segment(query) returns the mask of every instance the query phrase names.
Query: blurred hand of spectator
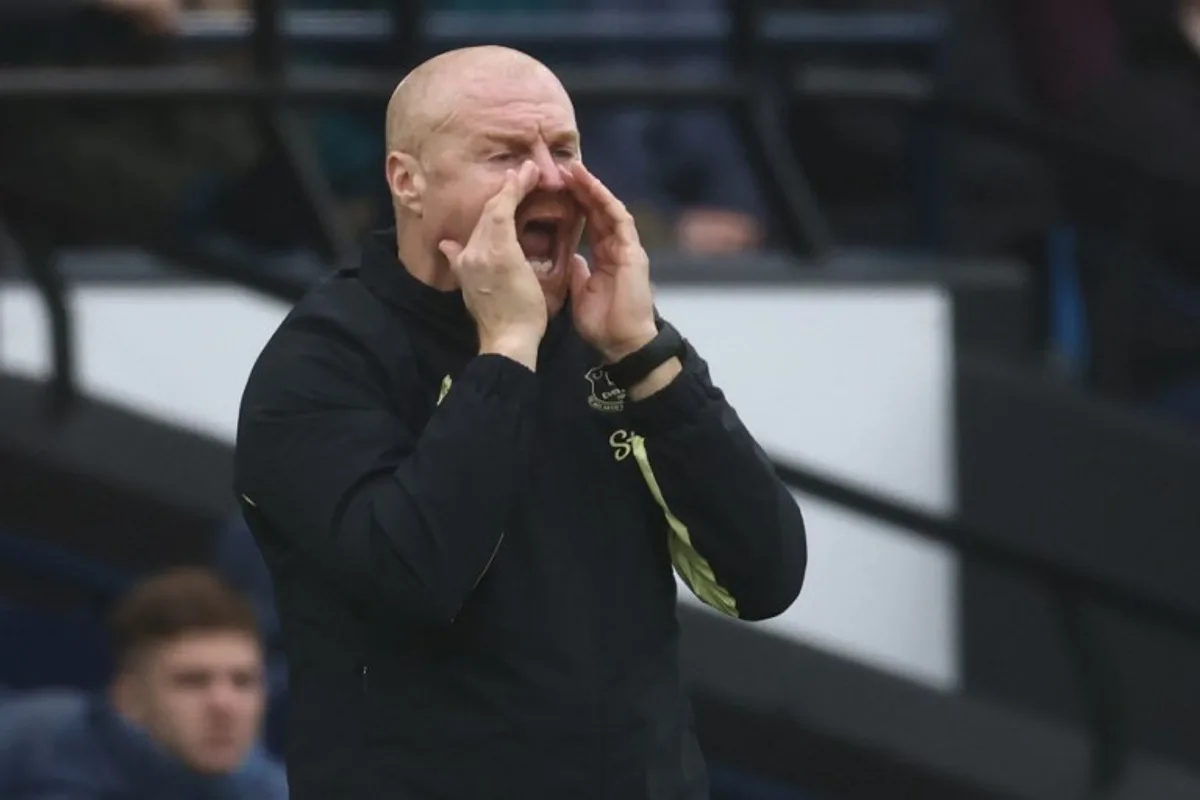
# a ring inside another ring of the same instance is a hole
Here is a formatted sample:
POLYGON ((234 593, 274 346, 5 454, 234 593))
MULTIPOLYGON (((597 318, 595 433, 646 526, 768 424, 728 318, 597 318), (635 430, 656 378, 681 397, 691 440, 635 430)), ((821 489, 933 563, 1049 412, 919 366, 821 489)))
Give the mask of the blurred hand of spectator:
POLYGON ((676 238, 681 251, 691 255, 729 255, 756 249, 761 243, 763 234, 760 222, 752 215, 738 211, 712 208, 689 208, 681 213, 676 224, 676 238))
POLYGON ((167 34, 177 31, 183 10, 182 0, 96 0, 99 6, 110 12, 124 17, 133 22, 146 33, 157 34, 167 34))
POLYGON ((1180 26, 1182 32, 1189 44, 1195 49, 1200 51, 1200 0, 1180 0, 1179 12, 1180 26))

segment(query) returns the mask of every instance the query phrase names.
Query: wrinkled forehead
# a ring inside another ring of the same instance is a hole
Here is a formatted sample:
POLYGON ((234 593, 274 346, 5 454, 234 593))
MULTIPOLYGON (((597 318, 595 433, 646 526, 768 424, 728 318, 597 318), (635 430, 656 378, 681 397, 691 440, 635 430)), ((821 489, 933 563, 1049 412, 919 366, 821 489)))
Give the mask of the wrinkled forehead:
POLYGON ((549 141, 578 140, 578 132, 574 110, 568 95, 555 78, 547 73, 518 79, 484 76, 466 82, 443 131, 473 140, 496 138, 532 141, 541 138, 549 141))

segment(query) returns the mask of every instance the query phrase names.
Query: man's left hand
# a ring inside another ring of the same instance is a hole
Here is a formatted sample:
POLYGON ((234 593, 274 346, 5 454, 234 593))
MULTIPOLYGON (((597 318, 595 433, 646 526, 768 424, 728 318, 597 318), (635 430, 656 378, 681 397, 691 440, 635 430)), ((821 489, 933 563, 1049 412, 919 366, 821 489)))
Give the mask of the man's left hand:
POLYGON ((594 262, 590 268, 582 256, 575 255, 571 267, 571 299, 574 322, 581 336, 599 350, 609 364, 643 347, 657 335, 649 273, 649 259, 640 241, 633 217, 619 199, 578 161, 561 168, 564 181, 583 209, 594 262))

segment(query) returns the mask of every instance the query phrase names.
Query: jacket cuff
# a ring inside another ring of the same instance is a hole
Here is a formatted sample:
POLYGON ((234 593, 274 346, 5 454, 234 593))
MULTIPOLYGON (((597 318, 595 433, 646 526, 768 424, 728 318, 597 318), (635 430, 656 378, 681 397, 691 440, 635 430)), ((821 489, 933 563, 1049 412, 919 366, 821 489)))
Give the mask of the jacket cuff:
POLYGON ((524 365, 506 356, 495 354, 481 354, 472 359, 458 377, 459 382, 468 381, 473 382, 483 393, 505 395, 513 393, 527 393, 535 390, 537 383, 536 374, 524 365))
POLYGON ((640 434, 648 437, 688 423, 696 419, 711 399, 704 383, 698 374, 688 369, 685 363, 684 370, 668 385, 649 397, 628 404, 630 427, 640 434))

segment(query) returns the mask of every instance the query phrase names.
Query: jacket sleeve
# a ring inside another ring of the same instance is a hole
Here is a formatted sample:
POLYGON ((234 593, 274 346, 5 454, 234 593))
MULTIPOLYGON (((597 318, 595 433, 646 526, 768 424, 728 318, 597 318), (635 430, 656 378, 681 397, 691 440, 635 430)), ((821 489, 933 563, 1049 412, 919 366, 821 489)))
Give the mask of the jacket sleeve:
POLYGON ((772 464, 709 377, 707 366, 689 343, 682 372, 671 384, 649 397, 629 404, 630 424, 635 432, 632 449, 646 484, 666 519, 672 561, 677 573, 701 601, 727 615, 749 620, 763 620, 783 613, 797 597, 803 581, 807 558, 804 522, 799 507, 787 487, 776 476, 772 464))
MULTIPOLYGON (((534 423, 536 377, 528 368, 499 355, 475 357, 455 379, 419 436, 410 431, 411 408, 396 407, 386 388, 387 373, 343 333, 285 324, 256 363, 243 398, 235 459, 236 490, 253 528, 327 570, 343 591, 368 603, 383 604, 415 622, 450 624, 493 560, 527 476, 534 423)), ((434 399, 408 398, 413 404, 434 399)))

